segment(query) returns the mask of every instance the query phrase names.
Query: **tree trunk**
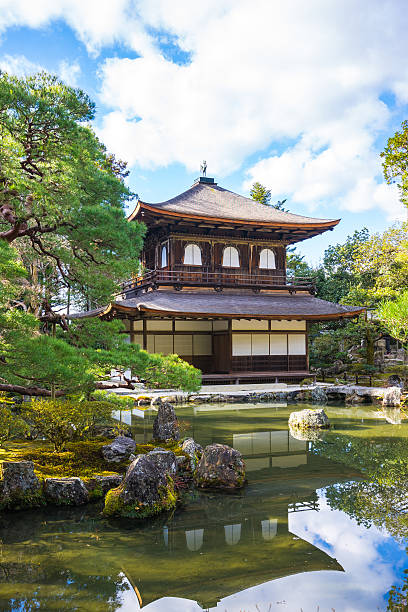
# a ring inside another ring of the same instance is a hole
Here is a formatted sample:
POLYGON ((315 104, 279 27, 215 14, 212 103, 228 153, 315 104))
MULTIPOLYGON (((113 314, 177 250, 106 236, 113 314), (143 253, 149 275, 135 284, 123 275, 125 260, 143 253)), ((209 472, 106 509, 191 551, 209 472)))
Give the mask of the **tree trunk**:
MULTIPOLYGON (((0 384, 0 391, 15 393, 23 395, 34 396, 44 396, 51 397, 51 391, 47 389, 42 388, 35 386, 29 387, 25 387, 21 385, 5 384, 0 384)), ((61 390, 54 391, 56 396, 61 396, 65 395, 65 392, 61 390)))

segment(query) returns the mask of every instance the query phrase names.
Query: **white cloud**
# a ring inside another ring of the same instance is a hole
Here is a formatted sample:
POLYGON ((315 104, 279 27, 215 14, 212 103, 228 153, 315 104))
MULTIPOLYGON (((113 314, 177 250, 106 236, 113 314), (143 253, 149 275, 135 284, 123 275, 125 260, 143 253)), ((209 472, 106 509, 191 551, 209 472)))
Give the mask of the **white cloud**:
POLYGON ((66 60, 62 60, 59 65, 58 72, 61 79, 67 84, 74 87, 78 86, 78 79, 81 73, 81 69, 79 63, 77 62, 70 63, 66 60))
POLYGON ((248 170, 246 188, 252 180, 260 180, 270 186, 277 196, 283 195, 312 209, 324 203, 326 207, 362 211, 380 207, 388 218, 402 216, 395 189, 382 183, 378 144, 395 124, 395 110, 391 110, 381 100, 384 93, 394 94, 400 112, 408 102, 407 37, 408 15, 404 0, 371 0, 332 2, 325 0, 291 0, 285 3, 266 0, 209 0, 205 3, 161 0, 41 0, 33 4, 31 0, 0 0, 0 32, 13 25, 46 26, 56 19, 65 19, 91 54, 96 55, 103 46, 121 43, 139 54, 138 58, 109 58, 100 66, 101 101, 112 109, 101 119, 100 135, 110 149, 133 165, 152 169, 179 161, 190 170, 198 169, 200 160, 207 158, 210 174, 225 175, 242 168, 249 156, 275 148, 276 153, 266 153, 248 170), (179 65, 165 58, 160 50, 154 30, 173 36, 180 48, 190 54, 191 62, 179 65))
POLYGON ((23 55, 12 56, 7 54, 0 58, 0 70, 20 77, 29 75, 40 71, 44 69, 41 65, 34 63, 29 60, 23 55))

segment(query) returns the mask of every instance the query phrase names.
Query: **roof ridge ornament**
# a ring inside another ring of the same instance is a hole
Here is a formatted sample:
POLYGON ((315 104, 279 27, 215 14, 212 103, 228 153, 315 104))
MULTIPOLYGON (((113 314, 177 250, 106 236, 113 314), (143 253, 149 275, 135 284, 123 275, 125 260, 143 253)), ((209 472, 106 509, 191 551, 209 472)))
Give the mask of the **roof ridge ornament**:
POLYGON ((201 176, 207 177, 207 163, 204 159, 201 165, 200 164, 200 168, 201 176))

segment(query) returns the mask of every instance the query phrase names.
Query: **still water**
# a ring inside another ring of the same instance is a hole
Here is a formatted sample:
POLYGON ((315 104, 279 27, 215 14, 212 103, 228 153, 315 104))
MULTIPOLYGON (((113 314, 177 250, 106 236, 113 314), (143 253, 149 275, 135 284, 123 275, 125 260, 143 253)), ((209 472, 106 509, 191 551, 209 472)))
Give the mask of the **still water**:
MULTIPOLYGON (((334 428, 317 440, 298 440, 289 434, 287 423, 290 407, 263 404, 251 405, 226 405, 177 408, 184 435, 191 435, 203 445, 213 442, 226 443, 241 451, 246 461, 248 486, 235 494, 192 493, 179 510, 142 524, 102 519, 98 504, 79 509, 58 509, 3 515, 0 519, 0 611, 105 611, 192 612, 206 609, 224 612, 347 612, 406 611, 406 604, 392 605, 387 602, 392 585, 399 589, 408 583, 404 571, 408 566, 406 549, 408 533, 408 424, 396 410, 385 415, 374 408, 326 408, 334 428)), ((137 414, 123 413, 122 419, 131 423, 138 441, 150 439, 153 413, 148 410, 143 419, 137 414)))

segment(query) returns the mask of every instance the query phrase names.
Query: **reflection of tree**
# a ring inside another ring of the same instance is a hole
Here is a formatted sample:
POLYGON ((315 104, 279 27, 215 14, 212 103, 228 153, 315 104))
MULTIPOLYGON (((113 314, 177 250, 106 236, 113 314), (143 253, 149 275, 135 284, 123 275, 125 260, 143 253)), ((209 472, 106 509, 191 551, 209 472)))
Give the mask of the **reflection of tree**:
POLYGON ((359 523, 367 527, 374 525, 379 528, 385 528, 393 537, 400 539, 408 537, 408 445, 405 440, 393 438, 358 439, 339 435, 329 435, 324 440, 314 443, 313 452, 352 467, 360 471, 365 479, 361 481, 353 481, 329 486, 326 490, 326 497, 331 508, 344 511, 359 523))
POLYGON ((9 583, 11 587, 10 597, 0 598, 1 611, 8 612, 22 610, 29 612, 36 610, 51 610, 70 611, 76 609, 86 609, 90 598, 98 604, 95 609, 106 612, 113 612, 119 608, 122 600, 122 593, 130 588, 128 583, 123 574, 99 576, 77 573, 63 567, 56 567, 54 559, 51 567, 38 566, 27 563, 0 563, 0 581, 3 585, 2 591, 5 592, 5 583, 9 583), (18 582, 26 584, 24 595, 16 594, 15 586, 18 582), (27 584, 32 583, 32 590, 27 584))

